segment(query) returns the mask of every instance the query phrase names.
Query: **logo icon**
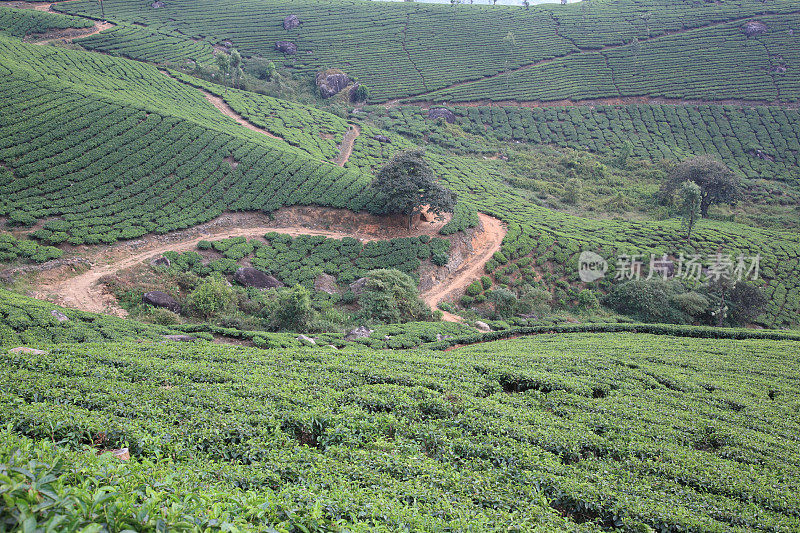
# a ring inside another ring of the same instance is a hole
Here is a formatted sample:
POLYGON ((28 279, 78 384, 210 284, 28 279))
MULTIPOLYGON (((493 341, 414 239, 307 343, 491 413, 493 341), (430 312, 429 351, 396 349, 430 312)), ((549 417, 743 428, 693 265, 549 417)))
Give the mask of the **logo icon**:
POLYGON ((596 253, 589 251, 583 251, 580 255, 578 269, 580 280, 586 283, 590 283, 603 278, 608 270, 608 263, 603 257, 596 253))

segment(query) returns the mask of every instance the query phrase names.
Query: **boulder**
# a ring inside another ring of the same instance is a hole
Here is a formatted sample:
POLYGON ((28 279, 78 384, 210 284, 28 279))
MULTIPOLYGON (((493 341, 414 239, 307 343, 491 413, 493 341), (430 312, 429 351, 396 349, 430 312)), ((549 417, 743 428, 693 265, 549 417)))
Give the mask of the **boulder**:
POLYGON ((20 354, 41 355, 45 355, 49 353, 49 352, 42 350, 35 349, 27 347, 15 347, 17 348, 10 349, 8 353, 13 354, 20 354))
POLYGON ((765 33, 768 31, 768 27, 762 22, 758 21, 747 21, 741 28, 748 37, 757 35, 765 33))
POLYGON ((270 289, 284 286, 284 284, 272 276, 251 267, 242 267, 237 270, 234 275, 234 280, 245 287, 253 287, 261 289, 270 289))
POLYGON ((335 294, 339 292, 337 283, 335 277, 326 273, 322 273, 315 279, 314 284, 314 290, 320 292, 324 292, 330 294, 335 294))
POLYGON ((69 318, 64 314, 56 310, 52 310, 50 314, 60 323, 67 322, 69 321, 69 318))
POLYGON ((275 49, 278 51, 288 55, 293 55, 297 53, 297 47, 294 43, 287 41, 277 41, 275 44, 275 49))
POLYGON ((195 342, 199 341, 199 338, 193 336, 187 335, 183 335, 177 334, 179 335, 164 335, 165 340, 173 342, 195 342))
POLYGON ((179 303, 173 298, 167 294, 161 291, 152 291, 144 294, 142 298, 143 303, 161 308, 165 308, 175 313, 180 313, 181 307, 179 303))
POLYGON ((365 291, 365 287, 368 279, 363 277, 356 280, 349 285, 349 290, 356 296, 360 296, 365 291))
POLYGON ((391 139, 384 135, 376 135, 372 137, 374 138, 373 139, 381 143, 387 144, 391 144, 391 139))
POLYGON ((294 14, 286 16, 283 22, 283 28, 286 30, 290 30, 299 27, 301 23, 299 17, 294 14))
POLYGON ((160 0, 154 1, 156 2, 151 3, 151 8, 157 9, 159 8, 163 8, 165 3, 160 0))
POLYGON ((428 114, 428 118, 435 120, 439 119, 443 119, 448 123, 452 124, 456 122, 456 117, 453 112, 446 108, 430 108, 428 114))
POLYGON ((490 326, 484 322, 480 321, 476 321, 474 324, 475 328, 482 332, 491 332, 492 330, 490 326))
POLYGON ((324 98, 329 98, 337 94, 353 82, 343 71, 336 69, 328 69, 317 74, 316 79, 316 84, 320 94, 324 98))
POLYGON ((345 341, 351 342, 361 338, 366 338, 371 335, 373 331, 363 326, 359 326, 346 334, 344 338, 345 341))
POLYGON ((171 265, 171 261, 167 258, 163 256, 157 258, 152 260, 150 263, 151 266, 156 267, 164 267, 169 268, 171 265))
POLYGON ((307 346, 316 346, 317 343, 314 339, 302 334, 296 337, 296 341, 297 339, 302 345, 307 346))

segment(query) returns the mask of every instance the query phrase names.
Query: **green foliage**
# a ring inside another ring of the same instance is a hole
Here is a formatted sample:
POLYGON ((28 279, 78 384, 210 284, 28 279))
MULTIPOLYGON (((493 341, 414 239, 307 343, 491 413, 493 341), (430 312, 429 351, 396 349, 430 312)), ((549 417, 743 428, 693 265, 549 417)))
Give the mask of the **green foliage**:
POLYGON ((89 28, 93 26, 93 22, 82 17, 69 16, 30 9, 30 10, 15 9, 8 7, 0 6, 0 32, 5 32, 15 37, 35 36, 53 30, 72 28, 89 28))
POLYGON ((42 263, 59 258, 63 255, 63 251, 57 248, 49 246, 42 246, 31 240, 19 239, 10 234, 0 233, 0 263, 8 263, 20 260, 31 262, 42 263))
POLYGON ((455 195, 435 181, 433 171, 424 159, 422 152, 405 152, 397 155, 381 169, 374 179, 372 186, 383 200, 385 212, 391 214, 401 214, 409 218, 409 228, 413 215, 421 212, 424 206, 430 212, 440 216, 445 212, 451 211, 455 204, 455 195))
POLYGON ((84 343, 135 340, 161 340, 164 334, 176 333, 174 329, 142 324, 136 321, 66 309, 57 306, 0 289, 0 346, 18 346, 22 345, 43 346, 55 343, 84 343), (68 320, 59 320, 59 315, 63 315, 68 320))
POLYGON ((301 285, 297 285, 288 289, 282 289, 278 291, 272 311, 272 321, 277 329, 300 332, 309 331, 313 327, 315 322, 318 318, 318 314, 313 308, 311 304, 311 294, 308 288, 301 285))
POLYGON ((687 290, 679 281, 643 280, 632 280, 615 286, 603 299, 603 303, 620 313, 628 315, 640 321, 682 324, 691 323, 708 310, 708 302, 701 294, 687 290))
POLYGON ((205 318, 208 319, 229 311, 233 308, 236 298, 236 292, 227 281, 220 277, 210 276, 202 281, 197 287, 189 296, 187 302, 190 308, 205 318))
POLYGON ((66 345, 47 355, 0 355, 0 416, 11 428, 0 433, 0 488, 15 504, 0 506, 6 529, 21 529, 19 515, 34 516, 38 528, 63 515, 62 523, 137 530, 268 530, 431 531, 454 530, 597 531, 599 523, 619 523, 624 531, 726 531, 734 521, 744 531, 798 530, 798 496, 791 481, 799 477, 793 436, 800 431, 796 417, 786 415, 798 400, 797 340, 707 339, 633 333, 636 324, 626 333, 549 333, 448 351, 376 351, 364 347, 315 352, 295 347, 268 351, 207 343, 181 345, 128 343, 66 345), (98 449, 125 446, 133 456, 128 463, 95 454, 98 449), (419 495, 413 507, 406 498, 411 492, 419 495), (443 517, 440 507, 446 500, 449 513, 443 517))
POLYGON ((419 297, 419 291, 413 279, 403 272, 392 269, 381 269, 367 273, 367 281, 363 292, 358 299, 361 307, 360 316, 366 319, 387 323, 400 323, 414 321, 431 320, 431 310, 419 297))
MULTIPOLYGON (((196 38, 212 44, 231 38, 244 56, 256 56, 287 65, 310 80, 318 70, 340 65, 370 87, 370 99, 377 102, 413 96, 426 101, 503 101, 556 100, 648 95, 716 100, 735 98, 766 101, 797 98, 798 83, 790 70, 782 75, 770 71, 776 56, 791 64, 797 60, 798 50, 787 31, 796 26, 792 13, 798 9, 796 1, 778 2, 766 12, 761 1, 749 0, 709 4, 682 0, 678 2, 621 0, 615 3, 531 6, 528 10, 505 6, 452 6, 423 3, 392 2, 372 4, 366 15, 361 4, 343 1, 319 2, 312 0, 224 0, 211 6, 190 0, 173 0, 169 9, 146 9, 125 0, 104 0, 107 17, 115 21, 146 24, 148 30, 161 31, 189 41, 196 38), (743 19, 757 16, 769 26, 768 33, 748 38, 741 29, 743 19), (299 53, 288 59, 275 50, 274 42, 287 39, 298 45, 299 53), (286 32, 281 24, 287 13, 298 14, 303 26, 286 32), (341 46, 341 35, 361 45, 355 48, 341 46), (509 32, 514 36, 513 54, 503 42, 509 32), (431 51, 436 50, 437 61, 431 61, 431 51), (224 15, 237 12, 235 20, 224 15)), ((83 0, 62 4, 58 10, 101 18, 96 0, 83 0)))

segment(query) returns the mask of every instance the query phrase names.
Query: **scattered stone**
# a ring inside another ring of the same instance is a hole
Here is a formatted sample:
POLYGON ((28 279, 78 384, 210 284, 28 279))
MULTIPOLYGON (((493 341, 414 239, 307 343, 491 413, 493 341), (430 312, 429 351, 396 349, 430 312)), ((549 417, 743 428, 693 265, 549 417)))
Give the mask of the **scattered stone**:
POLYGON ((151 4, 151 8, 152 8, 156 9, 163 8, 165 4, 161 0, 157 0, 151 4))
POLYGON ((171 265, 171 261, 167 258, 163 256, 162 256, 155 259, 150 262, 150 265, 154 267, 164 267, 169 268, 171 265))
POLYGON ((437 341, 452 339, 454 337, 451 335, 444 335, 440 333, 436 336, 437 341))
POLYGON ((326 273, 322 273, 315 279, 314 284, 314 290, 320 292, 324 292, 330 294, 337 294, 339 291, 335 276, 326 273))
POLYGON ((302 334, 297 336, 296 340, 297 340, 302 344, 306 346, 316 346, 317 344, 315 340, 305 335, 302 334))
POLYGON ((285 30, 290 30, 296 28, 300 26, 301 22, 298 16, 294 14, 286 16, 283 22, 283 26, 285 30))
POLYGON ((234 47, 232 41, 228 40, 226 40, 222 42, 222 46, 229 49, 234 47))
POLYGON ((757 149, 752 152, 752 155, 760 159, 772 162, 776 161, 775 160, 775 158, 759 149, 757 149))
POLYGON ((10 349, 8 353, 13 354, 20 354, 41 355, 45 355, 49 353, 49 352, 42 350, 35 349, 28 347, 15 347, 17 348, 10 349))
POLYGON ((359 327, 354 329, 347 333, 344 338, 345 341, 351 342, 361 338, 366 338, 370 336, 374 331, 369 329, 364 326, 359 327))
POLYGON ((356 280, 349 285, 350 290, 355 296, 359 296, 364 293, 366 284, 367 282, 367 278, 363 277, 356 280))
POLYGON ((777 65, 773 67, 772 67, 771 71, 775 73, 784 73, 788 70, 787 69, 786 65, 780 64, 782 65, 777 65))
POLYGON ((253 287, 261 289, 270 289, 284 286, 284 284, 272 276, 251 267, 242 267, 237 270, 234 275, 234 280, 245 287, 253 287))
POLYGON ((768 27, 762 22, 758 21, 747 21, 742 27, 745 34, 749 37, 765 33, 768 31, 768 27))
POLYGON ((164 335, 164 337, 167 341, 178 342, 196 342, 200 340, 199 338, 193 336, 187 335, 182 335, 164 335))
POLYGON ((430 108, 428 114, 428 118, 434 120, 442 118, 448 123, 452 124, 456 122, 456 117, 453 112, 446 108, 430 108))
POLYGON ((152 291, 144 294, 142 298, 143 303, 157 307, 165 308, 175 313, 180 313, 181 307, 179 303, 173 298, 167 294, 161 291, 152 291))
POLYGON ((278 51, 288 55, 293 55, 297 53, 297 47, 294 43, 287 41, 277 41, 275 44, 275 49, 278 51))
POLYGON ((353 82, 343 71, 336 69, 328 69, 317 74, 316 79, 316 84, 320 94, 324 98, 329 98, 337 94, 353 82))
POLYGON ((492 330, 490 326, 484 322, 480 321, 476 321, 474 324, 475 328, 482 332, 491 332, 492 330))
POLYGON ((391 139, 384 135, 376 135, 372 137, 374 138, 373 139, 379 142, 386 144, 391 144, 391 139))
POLYGON ((52 310, 51 312, 51 316, 53 316, 59 323, 68 322, 69 318, 64 314, 56 310, 52 310))
POLYGON ((332 345, 326 345, 322 348, 337 350, 339 349, 336 346, 332 345))
POLYGON ((110 450, 114 457, 122 461, 126 461, 130 460, 130 454, 128 448, 118 449, 110 450))

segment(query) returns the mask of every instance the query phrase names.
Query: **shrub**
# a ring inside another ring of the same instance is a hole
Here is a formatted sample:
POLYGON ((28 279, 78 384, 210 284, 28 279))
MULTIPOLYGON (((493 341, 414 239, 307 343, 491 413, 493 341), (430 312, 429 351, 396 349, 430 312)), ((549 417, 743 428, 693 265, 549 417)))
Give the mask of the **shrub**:
POLYGON ((431 310, 419 297, 418 289, 413 279, 409 275, 394 269, 384 269, 367 272, 367 280, 364 291, 360 298, 362 318, 391 323, 397 323, 415 321, 426 321, 431 319, 431 310))
POLYGON ((480 280, 483 289, 485 290, 490 289, 492 285, 492 281, 490 277, 486 276, 482 276, 480 280))
POLYGON ((594 310, 599 308, 599 301, 594 291, 590 289, 582 289, 578 294, 577 300, 578 302, 578 307, 585 310, 594 310))
POLYGON ((516 313, 518 300, 516 294, 510 290, 501 288, 493 291, 489 297, 489 299, 494 305, 495 314, 499 317, 504 318, 508 318, 512 316, 516 313))
POLYGON ((689 291, 680 283, 676 281, 650 280, 635 280, 616 285, 603 300, 604 304, 620 313, 628 315, 644 322, 658 322, 683 324, 692 322, 694 318, 701 314, 698 308, 702 305, 701 295, 689 291))
POLYGON ((311 330, 319 314, 313 308, 311 302, 311 294, 308 288, 298 284, 289 289, 283 289, 279 291, 273 314, 273 326, 281 330, 294 331, 298 332, 311 330))
POLYGON ((468 286, 466 290, 466 294, 473 297, 483 292, 484 288, 481 281, 475 280, 468 286))
POLYGON ((236 292, 225 280, 220 277, 209 277, 201 282, 193 292, 189 295, 188 302, 190 308, 191 308, 207 319, 215 316, 220 313, 228 311, 232 308, 236 298, 236 292))

